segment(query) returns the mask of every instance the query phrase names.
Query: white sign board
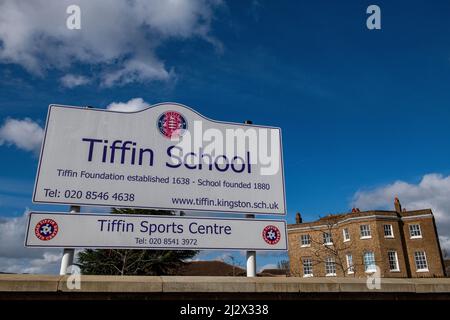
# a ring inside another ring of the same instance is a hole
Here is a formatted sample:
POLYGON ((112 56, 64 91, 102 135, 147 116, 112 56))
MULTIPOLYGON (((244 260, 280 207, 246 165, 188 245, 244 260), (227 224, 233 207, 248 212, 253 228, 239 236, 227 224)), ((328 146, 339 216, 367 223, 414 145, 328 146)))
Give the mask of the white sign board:
POLYGON ((267 214, 286 214, 281 135, 279 128, 221 122, 209 120, 188 107, 172 103, 163 103, 141 111, 127 113, 96 109, 51 105, 48 112, 47 121, 32 201, 39 203, 124 207, 267 214))
POLYGON ((95 214, 39 213, 30 213, 25 242, 25 246, 30 247, 95 248, 157 249, 196 250, 204 249, 225 250, 287 250, 286 222, 277 220, 208 218, 190 217, 110 214, 99 215, 95 214))

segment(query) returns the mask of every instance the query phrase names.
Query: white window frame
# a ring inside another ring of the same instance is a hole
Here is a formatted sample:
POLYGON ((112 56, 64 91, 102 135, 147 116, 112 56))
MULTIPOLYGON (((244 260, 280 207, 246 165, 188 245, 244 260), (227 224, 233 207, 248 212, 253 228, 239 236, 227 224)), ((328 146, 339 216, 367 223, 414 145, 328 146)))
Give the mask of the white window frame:
POLYGON ((343 240, 344 238, 343 242, 347 242, 350 241, 350 234, 348 228, 344 228, 343 231, 343 240))
POLYGON ((369 224, 363 224, 361 225, 360 226, 360 239, 368 239, 372 238, 371 229, 369 224), (363 235, 363 233, 366 233, 364 232, 368 232, 368 235, 363 235), (363 230, 364 227, 367 227, 367 230, 363 230))
POLYGON ((388 253, 388 261, 390 272, 400 272, 398 257, 397 251, 393 250, 389 250, 388 253), (391 255, 389 254, 393 254, 393 258, 394 258, 393 262, 395 262, 396 267, 395 269, 391 269, 391 255))
POLYGON ((409 229, 410 239, 418 239, 422 238, 422 232, 420 224, 416 223, 414 224, 409 224, 409 229), (418 231, 419 233, 419 235, 412 235, 412 233, 413 231, 416 232, 418 231), (417 226, 418 228, 417 230, 412 230, 412 227, 414 227, 417 226))
POLYGON ((313 277, 313 270, 312 259, 310 258, 303 258, 302 260, 303 276, 304 277, 313 277), (312 273, 305 273, 305 260, 309 261, 309 265, 310 264, 307 268, 310 268, 311 272, 312 273))
POLYGON ((367 251, 363 253, 363 261, 366 274, 367 273, 372 273, 376 272, 375 254, 373 251, 367 251), (371 254, 371 255, 373 258, 373 264, 368 265, 367 263, 366 265, 367 260, 366 259, 366 254, 371 254), (373 266, 374 268, 372 269, 371 267, 373 266))
POLYGON ((325 269, 326 277, 329 277, 336 276, 336 263, 334 258, 332 257, 327 257, 325 260, 325 269), (332 270, 328 270, 330 265, 332 270), (329 271, 333 271, 334 269, 334 272, 327 272, 329 271))
POLYGON ((392 224, 384 224, 383 227, 384 237, 387 238, 394 238, 394 235, 393 228, 392 224), (386 227, 389 227, 390 233, 390 235, 386 235, 386 227))
POLYGON ((354 274, 354 269, 353 258, 352 254, 346 254, 347 271, 347 274, 354 274))
POLYGON ((322 236, 323 238, 323 245, 333 245, 333 243, 332 234, 329 232, 323 232, 322 236), (330 240, 329 242, 325 242, 326 238, 325 235, 329 235, 329 237, 326 237, 330 240))
POLYGON ((310 247, 311 245, 311 238, 309 234, 304 234, 300 236, 300 241, 301 247, 310 247), (303 237, 307 237, 308 239, 308 243, 306 244, 304 244, 303 239, 303 237))
POLYGON ((414 259, 416 268, 416 272, 429 272, 428 263, 425 251, 415 251, 414 254, 414 259), (426 268, 422 268, 420 269, 418 268, 417 259, 417 254, 419 253, 423 254, 423 256, 426 266, 426 268))

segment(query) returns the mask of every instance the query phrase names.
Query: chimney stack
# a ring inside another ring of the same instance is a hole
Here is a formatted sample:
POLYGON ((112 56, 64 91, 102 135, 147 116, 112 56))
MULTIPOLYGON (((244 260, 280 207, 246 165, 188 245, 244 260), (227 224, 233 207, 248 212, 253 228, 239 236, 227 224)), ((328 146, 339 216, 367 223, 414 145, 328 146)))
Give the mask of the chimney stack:
POLYGON ((395 197, 394 203, 395 209, 395 210, 397 213, 401 213, 402 211, 401 203, 400 202, 398 198, 399 197, 395 197))
POLYGON ((302 218, 300 213, 298 211, 296 214, 296 224, 298 224, 302 223, 302 218))

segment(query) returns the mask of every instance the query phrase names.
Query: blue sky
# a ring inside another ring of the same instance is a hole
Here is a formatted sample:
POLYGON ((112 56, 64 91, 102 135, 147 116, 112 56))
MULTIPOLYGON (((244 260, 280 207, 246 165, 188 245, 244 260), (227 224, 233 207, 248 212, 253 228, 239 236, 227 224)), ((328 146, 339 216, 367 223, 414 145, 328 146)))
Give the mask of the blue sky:
MULTIPOLYGON (((55 23, 65 23, 64 4, 48 1, 50 8, 46 13, 36 10, 24 10, 22 19, 12 22, 0 14, 0 78, 0 126, 9 119, 29 119, 43 127, 49 103, 105 108, 113 102, 126 102, 136 97, 150 104, 167 101, 182 103, 213 119, 237 122, 251 119, 254 123, 282 127, 283 136, 288 214, 287 219, 292 223, 296 211, 300 211, 306 221, 328 213, 348 212, 354 204, 362 209, 391 208, 396 194, 407 208, 432 207, 440 223, 441 240, 450 243, 449 201, 450 147, 450 3, 446 1, 262 1, 192 1, 180 8, 171 8, 167 20, 162 22, 148 14, 148 29, 111 15, 117 29, 117 39, 106 37, 101 33, 95 39, 96 28, 111 27, 107 22, 95 22, 93 10, 100 8, 83 1, 69 1, 80 4, 82 12, 82 28, 79 37, 55 29, 55 23), (366 7, 376 3, 381 9, 382 30, 367 30, 366 7), (131 72, 126 61, 139 61, 150 68, 148 73, 131 72), (63 50, 45 37, 39 38, 32 32, 37 29, 60 41, 63 50), (64 84, 62 77, 76 74, 84 85, 64 84), (108 82, 119 70, 127 76, 108 82), (76 41, 87 50, 80 54, 76 41), (430 196, 430 183, 437 193, 430 196), (52 14, 55 19, 45 19, 45 14, 52 14), (6 36, 18 37, 16 43, 6 36)), ((18 146, 15 140, 0 137, 0 215, 5 219, 22 216, 25 208, 60 210, 66 208, 32 205, 31 196, 38 157, 18 146)), ((259 265, 276 263, 278 256, 260 256, 259 265)), ((0 10, 19 10, 6 1, 0 10)), ((168 12, 156 4, 146 10, 168 12)), ((18 262, 11 261, 6 250, 0 251, 11 265, 18 262)), ((213 259, 214 252, 202 255, 213 259)))

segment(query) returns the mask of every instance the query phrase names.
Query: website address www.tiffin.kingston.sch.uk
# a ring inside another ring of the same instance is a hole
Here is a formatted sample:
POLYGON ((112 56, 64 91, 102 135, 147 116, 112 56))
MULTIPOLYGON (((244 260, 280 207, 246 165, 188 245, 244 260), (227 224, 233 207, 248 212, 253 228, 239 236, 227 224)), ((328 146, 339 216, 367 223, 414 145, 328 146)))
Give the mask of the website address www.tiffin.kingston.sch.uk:
POLYGON ((213 199, 205 197, 198 197, 196 198, 172 198, 172 203, 175 205, 203 206, 214 207, 222 207, 231 209, 238 208, 266 209, 275 210, 279 210, 279 204, 275 201, 271 202, 259 201, 253 202, 236 200, 232 200, 218 199, 220 198, 213 199))

